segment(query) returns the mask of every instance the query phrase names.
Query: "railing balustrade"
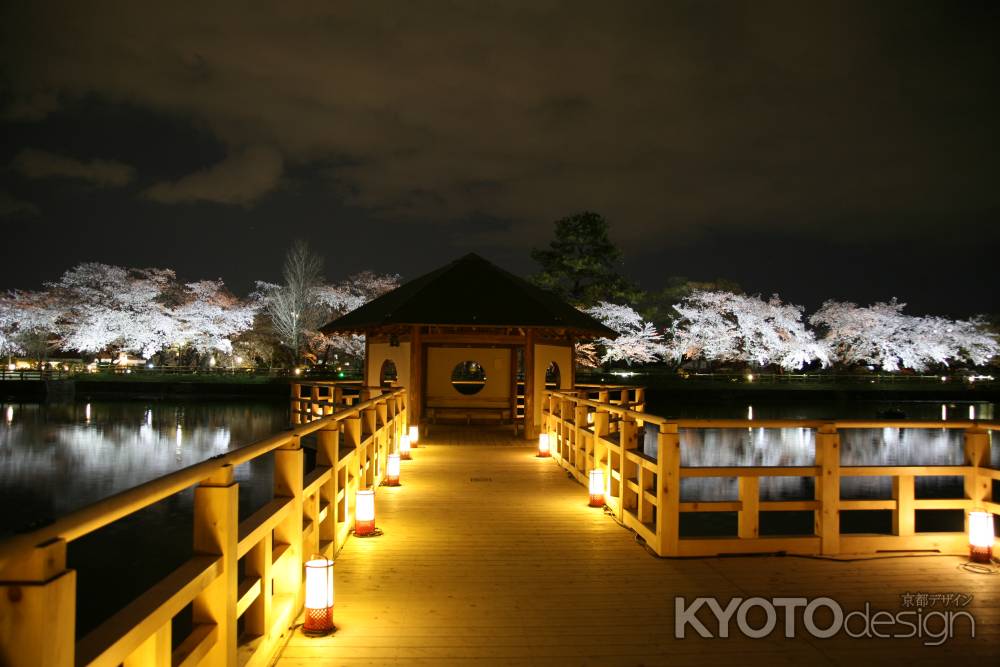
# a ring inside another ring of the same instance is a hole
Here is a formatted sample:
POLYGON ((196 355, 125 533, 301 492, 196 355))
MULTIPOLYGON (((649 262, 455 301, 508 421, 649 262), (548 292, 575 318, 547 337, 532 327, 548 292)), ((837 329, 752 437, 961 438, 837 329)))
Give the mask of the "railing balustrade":
POLYGON ((350 536, 355 491, 376 486, 384 475, 386 458, 407 426, 406 389, 364 389, 341 403, 337 395, 345 390, 330 384, 330 400, 323 401, 311 384, 304 383, 295 389, 309 388, 308 405, 292 406, 298 420, 293 428, 127 490, 0 545, 0 664, 69 667, 73 665, 267 665, 302 609, 304 600, 303 560, 317 553, 331 559, 350 536), (194 485, 194 557, 78 641, 75 636, 76 572, 66 568, 67 544, 194 485), (234 479, 234 467, 274 452, 274 499, 242 521, 238 521, 238 486, 234 479), (194 624, 191 633, 179 643, 171 641, 172 618, 191 604, 194 624), (305 475, 302 437, 316 434, 316 468, 305 475), (244 631, 238 638, 237 624, 242 619, 244 631))
POLYGON ((892 550, 924 550, 953 553, 965 552, 968 547, 967 532, 916 532, 915 513, 919 510, 981 510, 1000 515, 1000 504, 992 501, 993 480, 1000 480, 1000 471, 990 466, 990 432, 1000 430, 998 422, 886 420, 776 420, 664 419, 623 405, 641 405, 641 392, 617 404, 604 391, 588 386, 575 391, 545 391, 542 431, 549 433, 551 456, 585 485, 591 468, 604 468, 607 505, 620 521, 640 535, 657 554, 665 556, 712 556, 720 554, 780 552, 829 555, 867 553, 892 550), (816 430, 815 464, 804 466, 771 466, 681 467, 680 433, 681 429, 807 428, 816 430), (964 465, 841 466, 840 431, 872 428, 943 428, 964 430, 964 465), (737 512, 737 535, 730 537, 681 537, 679 527, 682 512, 737 512), (736 501, 681 502, 681 480, 698 477, 736 478, 739 497, 736 501), (814 534, 799 536, 761 536, 760 512, 813 511, 814 534), (840 511, 891 510, 893 530, 889 535, 846 534, 840 531, 840 511), (802 477, 814 479, 815 497, 810 500, 760 500, 761 477, 802 477), (876 476, 892 478, 893 498, 885 500, 842 500, 839 483, 845 478, 876 476), (916 499, 914 489, 917 478, 953 475, 964 479, 964 498, 916 499), (639 435, 645 424, 657 425, 657 457, 643 454, 639 435))

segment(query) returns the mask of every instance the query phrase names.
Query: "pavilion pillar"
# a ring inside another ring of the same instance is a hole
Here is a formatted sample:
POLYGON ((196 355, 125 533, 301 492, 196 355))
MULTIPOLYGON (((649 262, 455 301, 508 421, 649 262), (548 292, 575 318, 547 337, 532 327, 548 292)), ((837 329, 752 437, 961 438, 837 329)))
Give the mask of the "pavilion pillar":
POLYGON ((415 324, 411 329, 409 383, 407 390, 408 395, 407 418, 409 425, 419 426, 421 422, 423 395, 422 397, 423 373, 423 357, 420 326, 415 324))

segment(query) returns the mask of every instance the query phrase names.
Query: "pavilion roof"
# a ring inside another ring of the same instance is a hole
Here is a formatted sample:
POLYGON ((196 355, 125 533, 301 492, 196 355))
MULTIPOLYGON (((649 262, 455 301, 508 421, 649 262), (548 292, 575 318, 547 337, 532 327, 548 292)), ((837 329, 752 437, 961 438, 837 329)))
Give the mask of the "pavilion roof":
POLYGON ((564 302, 558 297, 495 265, 476 254, 470 253, 436 270, 414 279, 329 323, 320 329, 325 333, 368 330, 393 325, 491 326, 564 329, 577 335, 615 338, 618 334, 595 319, 564 302))

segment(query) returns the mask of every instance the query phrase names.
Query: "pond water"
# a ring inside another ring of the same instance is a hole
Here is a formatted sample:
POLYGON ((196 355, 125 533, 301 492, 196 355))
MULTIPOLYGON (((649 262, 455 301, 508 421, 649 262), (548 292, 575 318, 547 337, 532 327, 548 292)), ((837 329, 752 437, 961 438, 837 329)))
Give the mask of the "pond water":
MULTIPOLYGON (((36 527, 110 495, 261 438, 288 426, 288 411, 285 402, 95 402, 60 404, 0 404, 0 538, 36 527)), ((192 493, 190 489, 70 544, 69 565, 79 570, 78 632, 84 632, 190 557, 192 493)), ((967 419, 971 411, 979 419, 993 419, 995 406, 989 403, 849 401, 757 401, 753 403, 725 401, 666 401, 650 390, 648 411, 667 417, 745 418, 752 406, 754 418, 877 418, 891 412, 912 419, 967 419)), ((815 432, 811 429, 682 429, 682 466, 793 466, 814 464, 815 432)), ((950 465, 963 463, 962 432, 949 429, 890 429, 847 430, 841 434, 843 465, 950 465)), ((240 486, 240 519, 245 518, 271 498, 273 459, 269 454, 235 469, 240 486)), ((682 500, 731 500, 737 497, 735 478, 684 479, 682 500)), ((762 478, 762 500, 813 498, 812 478, 762 478)), ((735 533, 735 513, 683 515, 681 535, 735 533)), ((811 533, 812 512, 762 513, 761 533, 811 533)), ((846 498, 889 498, 891 479, 871 477, 843 480, 842 496, 846 498)), ((961 497, 963 483, 956 477, 918 479, 917 497, 961 497)), ((887 517, 869 511, 856 521, 845 512, 842 521, 845 532, 887 532, 887 517)), ((940 520, 918 517, 918 530, 952 529, 961 514, 940 520)), ((642 447, 655 458, 655 434, 648 432, 642 447)), ((1000 448, 992 447, 993 464, 1000 467, 1000 448)))

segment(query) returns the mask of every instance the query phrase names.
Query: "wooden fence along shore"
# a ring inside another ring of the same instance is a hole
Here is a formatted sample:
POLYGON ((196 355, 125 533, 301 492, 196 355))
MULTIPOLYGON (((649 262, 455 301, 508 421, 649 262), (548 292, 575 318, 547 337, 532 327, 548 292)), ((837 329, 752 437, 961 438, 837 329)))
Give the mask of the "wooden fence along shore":
MULTIPOLYGON (((303 560, 316 553, 331 559, 349 537, 354 520, 354 492, 378 486, 385 473, 388 453, 394 452, 409 423, 405 388, 360 388, 337 382, 292 383, 291 429, 121 493, 0 545, 0 663, 7 665, 268 665, 302 610, 304 594, 303 560), (190 487, 194 486, 194 557, 86 636, 75 639, 76 573, 66 567, 67 544, 190 487), (234 467, 274 452, 274 499, 241 523, 234 467), (171 637, 172 618, 191 603, 193 610, 193 632, 178 642, 171 637), (316 468, 306 475, 301 438, 316 434, 316 468)), ((541 430, 549 435, 553 458, 584 484, 595 467, 604 471, 605 501, 621 523, 636 531, 657 554, 668 556, 710 556, 737 553, 865 554, 885 550, 929 550, 967 554, 966 533, 915 533, 915 510, 931 509, 1000 511, 990 494, 1000 472, 990 467, 989 436, 1000 424, 971 422, 764 420, 668 420, 645 413, 642 388, 580 385, 573 391, 545 390, 541 430), (750 427, 816 429, 815 465, 791 467, 682 467, 679 434, 682 428, 744 429, 750 427), (839 431, 880 427, 963 429, 966 463, 959 466, 840 466, 839 431), (725 538, 680 538, 681 512, 738 512, 738 535, 725 538), (736 477, 740 500, 729 502, 680 502, 680 480, 693 477, 736 477), (760 511, 813 511, 816 534, 798 537, 768 537, 759 535, 760 511), (777 476, 812 477, 815 481, 815 500, 760 501, 759 478, 777 476), (892 510, 893 535, 841 535, 839 513, 845 510, 892 510), (852 476, 887 476, 893 479, 892 500, 841 500, 840 479, 852 476), (914 482, 918 476, 963 476, 963 499, 915 499, 914 482), (658 457, 644 455, 638 435, 647 423, 657 425, 658 457)))

